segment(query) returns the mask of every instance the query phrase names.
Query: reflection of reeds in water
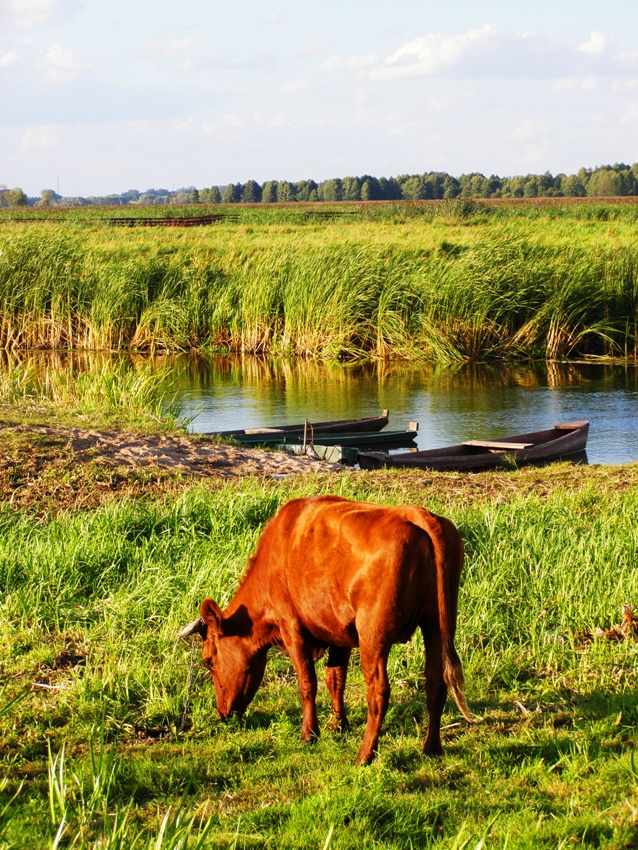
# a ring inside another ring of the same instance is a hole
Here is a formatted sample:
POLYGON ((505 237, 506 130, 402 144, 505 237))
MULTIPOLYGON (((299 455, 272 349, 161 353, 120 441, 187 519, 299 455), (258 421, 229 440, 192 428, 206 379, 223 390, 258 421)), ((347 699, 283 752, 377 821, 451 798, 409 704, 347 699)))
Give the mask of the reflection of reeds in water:
POLYGON ((638 255, 633 248, 613 241, 564 244, 574 223, 562 223, 554 241, 541 242, 528 221, 506 220, 477 224, 477 231, 456 233, 458 244, 445 239, 435 250, 436 234, 423 225, 369 225, 350 230, 271 232, 217 230, 217 244, 212 236, 165 233, 110 233, 37 227, 27 232, 6 231, 0 235, 0 346, 5 349, 104 349, 155 352, 213 349, 220 346, 247 353, 287 354, 336 359, 397 357, 447 363, 471 360, 554 359, 587 355, 636 356, 638 343, 638 255))

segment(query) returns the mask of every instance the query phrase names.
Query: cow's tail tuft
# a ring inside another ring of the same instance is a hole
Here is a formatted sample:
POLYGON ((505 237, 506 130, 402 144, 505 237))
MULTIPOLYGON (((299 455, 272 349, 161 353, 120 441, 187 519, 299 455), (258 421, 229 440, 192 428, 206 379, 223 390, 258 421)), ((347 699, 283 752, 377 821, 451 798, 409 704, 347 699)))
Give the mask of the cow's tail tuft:
POLYGON ((443 648, 443 672, 444 680, 450 690, 457 705, 464 718, 470 722, 474 722, 464 693, 464 678, 460 660, 453 645, 445 640, 443 648))

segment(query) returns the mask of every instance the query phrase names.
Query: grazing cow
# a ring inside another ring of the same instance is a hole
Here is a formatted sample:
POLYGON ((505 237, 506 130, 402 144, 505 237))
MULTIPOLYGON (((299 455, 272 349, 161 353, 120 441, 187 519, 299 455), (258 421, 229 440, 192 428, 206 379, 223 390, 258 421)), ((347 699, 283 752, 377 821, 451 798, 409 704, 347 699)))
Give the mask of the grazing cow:
POLYGON ((295 666, 302 703, 302 740, 311 740, 319 734, 316 706, 317 683, 314 662, 328 648, 326 680, 337 725, 347 729, 344 695, 348 662, 352 648, 358 646, 367 689, 368 715, 366 731, 356 762, 366 764, 373 759, 390 696, 386 661, 393 643, 408 641, 418 626, 422 630, 426 651, 426 692, 428 727, 422 752, 433 755, 441 754, 440 721, 449 686, 460 710, 469 721, 470 713, 464 696, 462 666, 454 646, 458 593, 464 545, 453 523, 420 507, 405 506, 391 507, 351 501, 335 496, 291 500, 266 525, 237 592, 223 613, 212 598, 202 601, 200 617, 180 631, 181 638, 198 632, 204 639, 202 656, 214 682, 218 713, 223 720, 232 714, 243 715, 262 681, 269 647, 282 644, 295 666))

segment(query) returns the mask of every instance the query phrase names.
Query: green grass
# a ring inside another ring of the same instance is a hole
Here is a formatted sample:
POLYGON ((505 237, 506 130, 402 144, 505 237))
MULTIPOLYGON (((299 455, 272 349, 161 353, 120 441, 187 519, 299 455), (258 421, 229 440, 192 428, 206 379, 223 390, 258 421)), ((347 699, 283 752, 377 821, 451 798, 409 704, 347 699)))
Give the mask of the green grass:
POLYGON ((334 358, 401 357, 439 361, 538 358, 558 359, 585 355, 635 357, 638 349, 638 262, 635 245, 638 204, 486 204, 451 202, 353 205, 336 210, 355 213, 330 220, 305 219, 305 207, 232 207, 241 219, 201 229, 112 229, 99 220, 105 211, 50 212, 51 221, 22 224, 0 215, 0 346, 9 349, 51 348, 120 349, 158 352, 216 348, 334 358))
POLYGON ((148 361, 131 362, 115 357, 101 357, 90 360, 77 356, 64 364, 35 355, 18 358, 9 357, 0 360, 0 419, 72 421, 76 424, 89 421, 93 426, 115 424, 120 428, 127 425, 148 430, 176 428, 182 421, 181 407, 171 395, 169 389, 170 376, 148 361))
MULTIPOLYGON (((0 847, 183 847, 187 847, 478 848, 632 847, 638 845, 638 765, 634 758, 638 705, 636 682, 638 644, 597 641, 581 650, 577 632, 618 622, 621 603, 638 601, 638 489, 618 486, 604 468, 588 472, 587 486, 545 488, 552 471, 537 471, 538 492, 516 495, 516 472, 485 476, 491 495, 463 501, 436 475, 428 480, 398 475, 346 475, 337 489, 347 496, 388 503, 399 500, 425 504, 456 521, 467 544, 457 645, 464 664, 468 698, 481 723, 467 725, 450 702, 444 718, 444 759, 427 761, 420 756, 425 720, 422 686, 423 650, 420 639, 394 649, 390 661, 392 696, 376 762, 367 769, 353 766, 365 723, 365 693, 357 658, 353 657, 347 694, 353 729, 343 736, 324 731, 314 747, 300 743, 300 702, 288 657, 273 651, 265 680, 243 723, 217 721, 212 686, 197 663, 183 731, 191 644, 176 641, 177 628, 193 617, 204 594, 228 601, 265 521, 287 499, 336 487, 319 479, 276 482, 246 481, 215 488, 185 487, 180 497, 140 503, 126 499, 90 512, 66 512, 54 518, 0 508, 0 728, 0 847)), ((320 687, 319 709, 323 727, 330 707, 325 688, 320 687)))

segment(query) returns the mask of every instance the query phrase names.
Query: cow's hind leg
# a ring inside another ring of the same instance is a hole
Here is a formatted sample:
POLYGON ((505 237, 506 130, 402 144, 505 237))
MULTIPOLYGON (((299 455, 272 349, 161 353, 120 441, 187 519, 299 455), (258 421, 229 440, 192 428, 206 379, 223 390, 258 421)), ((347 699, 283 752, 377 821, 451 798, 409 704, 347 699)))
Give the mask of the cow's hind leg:
POLYGON ((444 680, 441 639, 439 631, 433 632, 422 627, 425 647, 426 661, 425 667, 426 683, 426 698, 428 714, 428 723, 427 732, 422 751, 426 755, 439 756, 443 753, 440 734, 441 718, 447 696, 447 687, 444 680))
POLYGON ((367 686, 368 718, 364 738, 355 762, 357 764, 369 764, 374 757, 380 733, 381 726, 387 710, 390 694, 390 686, 387 673, 387 660, 389 653, 389 647, 382 650, 371 650, 361 645, 361 661, 362 669, 367 686))
POLYGON ((301 626, 293 621, 286 624, 281 629, 284 646, 290 657, 296 672, 302 703, 302 741, 311 741, 319 737, 319 726, 316 707, 317 681, 312 648, 301 631, 301 626))
POLYGON ((333 728, 346 732, 350 727, 347 719, 344 701, 344 694, 346 682, 348 665, 352 649, 341 647, 330 646, 329 651, 327 665, 325 673, 325 681, 331 697, 334 717, 333 728))

